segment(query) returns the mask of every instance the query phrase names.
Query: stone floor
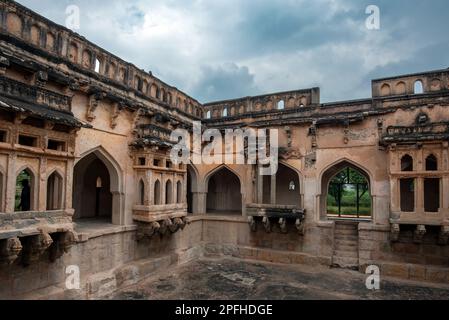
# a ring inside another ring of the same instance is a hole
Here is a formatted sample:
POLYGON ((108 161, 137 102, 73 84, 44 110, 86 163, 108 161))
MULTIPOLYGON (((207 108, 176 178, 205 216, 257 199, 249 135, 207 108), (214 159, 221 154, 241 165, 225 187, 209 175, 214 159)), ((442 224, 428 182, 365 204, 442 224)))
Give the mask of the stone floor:
POLYGON ((248 299, 265 300, 269 299, 295 300, 364 299, 413 300, 417 299, 432 300, 449 300, 449 285, 439 285, 391 279, 381 279, 381 289, 377 291, 367 290, 365 284, 366 276, 354 271, 303 266, 291 266, 252 262, 231 259, 217 260, 202 259, 191 263, 174 268, 120 292, 111 298, 117 300, 192 300, 203 299, 207 300, 248 299))

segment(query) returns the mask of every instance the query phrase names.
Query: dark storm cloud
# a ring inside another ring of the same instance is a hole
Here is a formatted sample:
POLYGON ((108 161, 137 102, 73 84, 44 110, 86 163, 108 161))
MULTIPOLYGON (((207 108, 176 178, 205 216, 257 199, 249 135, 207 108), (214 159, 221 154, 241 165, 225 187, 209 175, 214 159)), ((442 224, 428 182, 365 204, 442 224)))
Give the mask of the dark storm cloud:
POLYGON ((323 101, 342 100, 369 97, 371 93, 370 80, 374 78, 438 68, 449 68, 449 44, 447 15, 449 4, 448 0, 408 1, 390 0, 316 0, 312 1, 298 0, 198 0, 186 1, 164 0, 109 0, 76 0, 66 1, 44 0, 21 0, 20 2, 59 23, 65 24, 65 7, 70 4, 78 5, 81 11, 81 28, 78 32, 106 49, 147 70, 151 70, 164 80, 191 94, 203 102, 283 90, 320 86, 323 101), (381 30, 371 32, 365 28, 365 8, 372 4, 379 6, 381 14, 381 30))

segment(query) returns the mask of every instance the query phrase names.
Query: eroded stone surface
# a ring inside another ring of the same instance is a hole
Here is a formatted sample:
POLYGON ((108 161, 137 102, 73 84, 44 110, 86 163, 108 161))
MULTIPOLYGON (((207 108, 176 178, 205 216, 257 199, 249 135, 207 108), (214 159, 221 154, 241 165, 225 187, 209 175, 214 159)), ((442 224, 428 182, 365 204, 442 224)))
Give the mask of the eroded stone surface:
POLYGON ((401 281, 390 278, 381 280, 381 291, 369 291, 365 285, 366 276, 354 271, 301 266, 290 266, 243 261, 234 259, 202 259, 167 271, 163 274, 149 279, 116 294, 110 298, 123 300, 198 299, 223 300, 232 299, 309 300, 313 299, 326 300, 332 299, 371 300, 384 299, 393 300, 406 299, 443 300, 449 298, 449 285, 432 285, 425 283, 406 281, 401 281))

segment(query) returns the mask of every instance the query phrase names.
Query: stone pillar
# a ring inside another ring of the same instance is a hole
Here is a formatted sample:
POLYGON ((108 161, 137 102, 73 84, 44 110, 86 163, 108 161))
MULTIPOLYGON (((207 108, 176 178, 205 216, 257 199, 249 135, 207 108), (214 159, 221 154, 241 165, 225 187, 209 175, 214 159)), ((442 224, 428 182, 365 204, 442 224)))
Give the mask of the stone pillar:
POLYGON ((391 186, 390 190, 391 194, 391 210, 394 212, 399 212, 401 211, 400 204, 400 193, 399 180, 396 178, 392 178, 391 181, 391 186))
POLYGON ((257 184, 257 203, 261 204, 262 202, 263 204, 263 176, 259 174, 260 170, 259 171, 260 167, 258 165, 256 168, 256 174, 257 180, 256 178, 257 184))
POLYGON ((207 212, 207 193, 205 192, 193 192, 192 195, 192 209, 194 214, 206 214, 207 212))
POLYGON ((276 198, 276 194, 277 178, 276 174, 275 174, 271 176, 271 186, 270 190, 271 192, 270 199, 270 203, 273 205, 275 205, 277 200, 276 198))
POLYGON ((39 165, 39 171, 36 178, 37 182, 33 184, 38 188, 32 192, 37 196, 38 201, 31 199, 35 203, 32 206, 32 210, 41 212, 46 211, 47 185, 47 158, 40 158, 39 165), (37 202, 37 207, 35 206, 37 202))
POLYGON ((73 209, 73 192, 72 187, 73 189, 73 177, 74 165, 74 161, 75 160, 71 159, 67 161, 66 175, 65 182, 66 180, 65 187, 65 201, 63 204, 63 208, 66 209, 73 209))
POLYGON ((415 212, 420 213, 424 213, 424 179, 420 177, 420 178, 415 179, 416 183, 415 188, 415 201, 416 205, 415 212))
POLYGON ((5 204, 5 213, 14 213, 15 205, 16 182, 16 174, 15 169, 16 171, 15 164, 17 159, 17 155, 14 151, 8 155, 8 165, 6 175, 6 181, 5 204))

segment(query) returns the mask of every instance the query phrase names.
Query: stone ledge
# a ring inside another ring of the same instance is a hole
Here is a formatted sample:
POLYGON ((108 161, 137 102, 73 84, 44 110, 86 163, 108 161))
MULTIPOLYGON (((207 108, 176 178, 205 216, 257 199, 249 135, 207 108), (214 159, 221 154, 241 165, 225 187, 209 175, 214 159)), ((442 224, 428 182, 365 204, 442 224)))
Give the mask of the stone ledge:
POLYGON ((431 282, 436 283, 449 283, 449 268, 445 267, 431 266, 413 264, 391 263, 383 262, 374 262, 370 263, 365 263, 360 266, 360 271, 363 273, 368 265, 376 265, 380 267, 381 276, 393 277, 398 278, 410 280, 431 282))
POLYGON ((264 249, 254 247, 230 245, 226 245, 204 244, 204 257, 212 257, 231 256, 235 258, 245 259, 268 262, 286 264, 296 264, 316 266, 320 265, 329 267, 331 264, 331 257, 316 256, 305 253, 285 251, 278 250, 264 249))
POLYGON ((87 242, 88 240, 108 235, 110 235, 122 233, 136 231, 138 226, 134 225, 122 226, 116 226, 112 225, 105 228, 98 228, 96 229, 94 228, 90 230, 85 231, 81 231, 75 227, 75 237, 78 243, 79 242, 87 242))

